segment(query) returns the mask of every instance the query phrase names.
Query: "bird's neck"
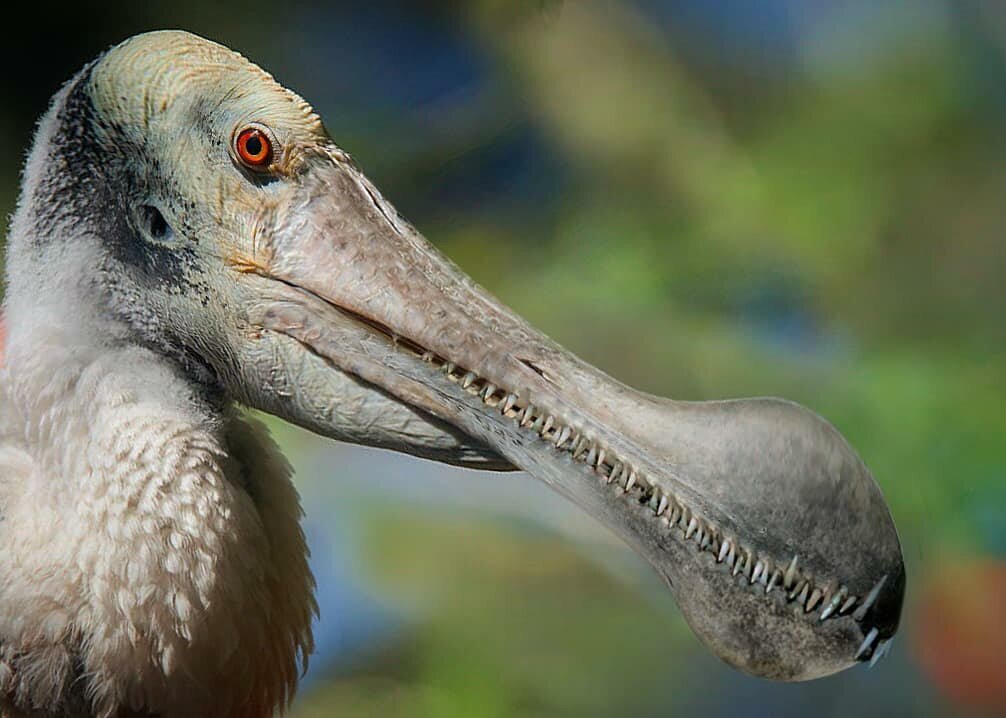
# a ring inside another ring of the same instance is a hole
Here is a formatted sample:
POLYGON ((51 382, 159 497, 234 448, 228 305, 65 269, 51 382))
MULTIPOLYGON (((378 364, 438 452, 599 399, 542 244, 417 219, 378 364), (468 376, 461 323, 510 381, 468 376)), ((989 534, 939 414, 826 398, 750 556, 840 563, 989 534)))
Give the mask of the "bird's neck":
POLYGON ((259 715, 290 693, 298 675, 298 662, 309 649, 313 597, 297 498, 287 467, 266 434, 185 374, 176 362, 124 340, 113 323, 79 305, 61 310, 40 293, 36 302, 22 304, 8 295, 6 361, 0 373, 0 442, 27 455, 25 474, 10 494, 1 497, 5 554, 18 560, 0 562, 0 637, 9 641, 16 625, 30 629, 33 641, 75 642, 75 657, 95 692, 111 706, 127 705, 139 695, 146 710, 167 715, 259 715), (210 683, 193 683, 193 676, 216 676, 210 683))
MULTIPOLYGON (((127 328, 95 307, 85 291, 74 292, 65 287, 62 292, 51 294, 41 289, 35 300, 20 302, 16 293, 8 292, 4 309, 5 343, 4 355, 10 398, 26 423, 27 431, 43 428, 42 418, 60 411, 66 418, 86 416, 114 396, 128 398, 127 403, 141 406, 152 415, 202 428, 221 440, 225 416, 230 410, 225 398, 212 387, 187 374, 178 362, 134 342, 127 328)), ((27 440, 35 446, 44 446, 50 441, 46 437, 28 435, 27 440)))

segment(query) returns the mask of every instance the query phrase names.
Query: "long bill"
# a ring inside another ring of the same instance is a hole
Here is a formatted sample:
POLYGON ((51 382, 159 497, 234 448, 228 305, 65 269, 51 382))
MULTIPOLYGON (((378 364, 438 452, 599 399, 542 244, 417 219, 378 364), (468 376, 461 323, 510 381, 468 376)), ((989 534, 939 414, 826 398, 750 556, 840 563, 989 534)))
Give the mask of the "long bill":
POLYGON ((748 673, 777 679, 800 680, 825 675, 882 655, 897 628, 906 580, 898 536, 880 489, 861 460, 831 424, 798 405, 772 398, 694 403, 673 401, 636 392, 581 360, 539 332, 471 280, 403 220, 347 158, 335 153, 304 178, 297 201, 269 207, 257 225, 255 264, 262 280, 282 286, 282 293, 260 305, 254 320, 266 331, 290 337, 337 369, 452 425, 570 498, 616 532, 662 575, 694 632, 721 658, 748 673))

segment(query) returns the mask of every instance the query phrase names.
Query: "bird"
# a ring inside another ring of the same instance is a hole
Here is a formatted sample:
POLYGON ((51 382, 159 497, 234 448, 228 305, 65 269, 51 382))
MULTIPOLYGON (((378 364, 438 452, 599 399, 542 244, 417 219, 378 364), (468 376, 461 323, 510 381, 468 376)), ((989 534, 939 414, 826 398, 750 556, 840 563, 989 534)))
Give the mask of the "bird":
POLYGON ((684 403, 637 392, 584 362, 542 334, 466 276, 399 214, 332 138, 312 106, 239 53, 186 31, 157 31, 134 36, 98 55, 58 91, 36 129, 7 238, 0 401, 0 705, 3 716, 270 716, 288 708, 312 650, 311 621, 317 611, 299 500, 289 465, 251 407, 324 436, 466 467, 526 471, 593 514, 655 567, 699 638, 727 663, 754 675, 783 680, 813 679, 883 655, 897 629, 906 582, 901 547, 889 508, 872 473, 834 427, 799 404, 766 398, 684 403))

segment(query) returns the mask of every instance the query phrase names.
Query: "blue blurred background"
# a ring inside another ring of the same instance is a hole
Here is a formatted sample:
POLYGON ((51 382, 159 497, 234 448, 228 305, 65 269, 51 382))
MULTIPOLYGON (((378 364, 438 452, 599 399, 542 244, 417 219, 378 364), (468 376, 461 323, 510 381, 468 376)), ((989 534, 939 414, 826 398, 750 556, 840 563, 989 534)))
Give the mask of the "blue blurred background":
POLYGON ((781 394, 821 411, 847 435, 879 478, 899 526, 908 562, 909 588, 902 630, 885 662, 808 684, 778 685, 743 676, 710 657, 690 633, 656 576, 605 530, 526 476, 481 474, 321 440, 275 421, 269 422, 297 468, 319 589, 318 649, 292 715, 308 716, 908 716, 1006 715, 1006 324, 1002 319, 1006 293, 1006 6, 994 0, 759 0, 514 1, 318 3, 216 2, 137 3, 121 1, 34 10, 44 15, 7 25, 0 120, 8 150, 0 158, 0 212, 12 212, 22 151, 50 94, 98 51, 138 30, 186 28, 240 50, 314 103, 332 133, 407 217, 479 282, 572 350, 637 388, 682 399, 781 394))

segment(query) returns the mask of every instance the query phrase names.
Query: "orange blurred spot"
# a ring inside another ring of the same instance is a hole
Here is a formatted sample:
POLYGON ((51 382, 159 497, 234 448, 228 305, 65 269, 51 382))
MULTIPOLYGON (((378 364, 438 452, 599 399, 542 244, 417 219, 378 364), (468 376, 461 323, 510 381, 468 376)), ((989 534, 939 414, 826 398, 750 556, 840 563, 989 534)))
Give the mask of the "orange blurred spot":
POLYGON ((989 559, 951 565, 938 570, 923 587, 922 599, 913 619, 913 631, 918 657, 923 669, 942 692, 960 706, 975 710, 990 711, 997 715, 1006 715, 1006 618, 1002 615, 1006 605, 1006 563, 989 559))

